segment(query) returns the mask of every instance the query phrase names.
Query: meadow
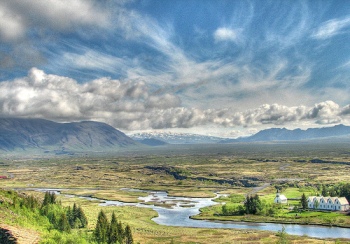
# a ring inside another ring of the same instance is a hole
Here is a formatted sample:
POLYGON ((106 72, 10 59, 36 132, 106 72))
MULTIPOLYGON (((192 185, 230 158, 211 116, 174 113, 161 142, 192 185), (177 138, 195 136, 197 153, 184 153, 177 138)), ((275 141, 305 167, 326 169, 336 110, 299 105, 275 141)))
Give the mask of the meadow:
MULTIPOLYGON (((1 179, 0 184, 2 189, 17 189, 43 198, 43 193, 28 191, 28 188, 61 188, 62 192, 82 196, 92 196, 97 198, 127 202, 139 202, 138 197, 148 195, 143 192, 124 191, 123 188, 147 189, 167 191, 170 196, 214 197, 216 192, 229 195, 234 199, 232 204, 240 204, 246 194, 257 194, 266 203, 272 202, 278 187, 289 198, 299 199, 302 193, 309 195, 319 194, 317 186, 321 184, 330 185, 342 182, 350 183, 350 162, 348 145, 314 144, 310 145, 288 144, 267 145, 263 144, 248 145, 210 145, 187 147, 180 146, 166 147, 140 152, 129 151, 115 155, 104 155, 100 154, 67 156, 22 156, 4 155, 0 161, 0 175, 7 175, 10 179, 1 179), (322 163, 312 163, 314 158, 323 159, 322 163)), ((89 235, 94 227, 98 213, 102 207, 109 217, 114 210, 119 220, 130 225, 133 231, 135 243, 278 243, 281 238, 277 233, 262 231, 230 229, 210 229, 175 227, 157 225, 151 219, 158 214, 153 210, 127 206, 119 207, 115 206, 101 207, 97 202, 85 200, 77 197, 67 198, 58 196, 64 207, 75 202, 82 206, 89 220, 89 226, 79 231, 89 235)), ((339 213, 304 211, 306 212, 292 211, 287 208, 282 208, 273 216, 257 216, 253 215, 233 216, 221 216, 221 202, 229 202, 233 199, 223 197, 218 200, 220 204, 202 210, 202 214, 193 218, 218 220, 270 222, 335 225, 350 227, 350 217, 339 213)), ((45 224, 44 227, 32 226, 26 222, 9 218, 7 212, 2 211, 2 224, 11 225, 36 231, 45 240, 57 234, 49 231, 45 224)), ((337 240, 326 240, 288 235, 287 239, 291 243, 333 243, 337 240)), ((289 206, 297 206, 300 201, 292 199, 289 206)), ((346 239, 336 241, 347 243, 346 239)), ((71 235, 78 234, 74 231, 71 235)))

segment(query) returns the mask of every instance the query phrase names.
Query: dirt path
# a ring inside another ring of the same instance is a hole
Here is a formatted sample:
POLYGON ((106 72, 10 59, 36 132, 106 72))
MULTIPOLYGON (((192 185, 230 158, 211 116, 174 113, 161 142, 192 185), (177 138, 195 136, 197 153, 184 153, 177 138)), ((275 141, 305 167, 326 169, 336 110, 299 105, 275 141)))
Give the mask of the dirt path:
POLYGON ((270 183, 264 183, 262 186, 254 187, 253 190, 246 194, 246 196, 251 195, 253 195, 262 190, 270 186, 270 183))
POLYGON ((13 237, 16 238, 16 243, 19 244, 38 244, 40 239, 40 237, 38 233, 32 230, 25 229, 7 225, 3 224, 0 224, 0 228, 7 230, 8 230, 13 237))

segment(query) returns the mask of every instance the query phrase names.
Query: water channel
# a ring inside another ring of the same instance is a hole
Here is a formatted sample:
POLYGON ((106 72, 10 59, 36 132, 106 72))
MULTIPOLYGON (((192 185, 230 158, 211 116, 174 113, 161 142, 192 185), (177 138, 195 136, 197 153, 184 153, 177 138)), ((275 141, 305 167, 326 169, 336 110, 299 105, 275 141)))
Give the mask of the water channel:
MULTIPOLYGON (((285 230, 288 234, 301 236, 304 235, 317 238, 350 238, 350 228, 331 227, 312 225, 285 224, 267 223, 236 222, 224 221, 195 220, 189 217, 199 214, 199 209, 205 207, 218 204, 212 200, 215 198, 202 198, 180 197, 169 197, 166 192, 158 191, 146 191, 134 189, 123 189, 127 191, 136 191, 145 192, 149 194, 148 196, 138 198, 144 202, 142 203, 126 203, 118 201, 102 200, 97 198, 79 196, 82 198, 89 200, 101 200, 100 206, 134 206, 147 208, 151 208, 158 213, 158 217, 151 219, 159 225, 190 227, 205 228, 224 228, 265 230, 274 232, 281 231, 284 225, 285 230), (172 207, 169 208, 161 207, 157 203, 165 204, 172 207), (155 203, 154 205, 148 203, 155 203)), ((59 195, 62 189, 34 189, 38 191, 53 191, 59 195)), ((68 197, 72 197, 75 195, 64 195, 68 197)))

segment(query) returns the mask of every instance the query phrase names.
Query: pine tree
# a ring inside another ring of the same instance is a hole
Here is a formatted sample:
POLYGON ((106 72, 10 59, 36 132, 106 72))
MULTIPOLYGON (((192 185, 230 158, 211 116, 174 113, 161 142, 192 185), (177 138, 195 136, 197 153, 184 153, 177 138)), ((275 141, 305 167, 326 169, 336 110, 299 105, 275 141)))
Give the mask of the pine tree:
POLYGON ((99 243, 102 243, 107 242, 108 238, 107 234, 109 227, 108 220, 104 212, 101 210, 98 216, 97 222, 94 233, 95 240, 99 243))
POLYGON ((112 213, 111 222, 109 227, 108 236, 108 242, 109 244, 113 244, 117 242, 118 240, 118 223, 114 212, 112 213))
POLYGON ((258 195, 255 195, 252 200, 253 204, 253 214, 257 214, 258 212, 262 210, 262 204, 260 200, 258 195))
POLYGON ((307 199, 304 193, 303 192, 301 199, 302 210, 303 208, 304 210, 307 209, 308 205, 307 199))
POLYGON ((245 201, 244 203, 245 209, 247 214, 250 214, 251 212, 252 199, 251 196, 247 196, 245 201))
POLYGON ((125 244, 133 244, 133 239, 130 226, 128 224, 125 229, 125 244))
POLYGON ((50 193, 48 190, 45 194, 44 199, 42 205, 42 207, 46 206, 50 204, 56 204, 56 196, 54 192, 50 193))
POLYGON ((53 191, 50 195, 49 193, 50 197, 50 203, 52 204, 56 204, 56 195, 53 191))
POLYGON ((70 206, 69 205, 66 213, 66 215, 68 219, 69 224, 71 228, 74 228, 74 222, 72 210, 70 206))
POLYGON ((117 235, 118 239, 117 237, 119 243, 123 243, 123 241, 125 237, 125 233, 121 222, 118 222, 117 227, 117 235))
POLYGON ((58 223, 58 229, 61 231, 67 232, 69 233, 71 229, 66 215, 65 213, 62 213, 61 217, 58 223))
POLYGON ((74 222, 78 217, 78 207, 77 209, 76 203, 73 204, 72 213, 72 218, 74 222))
POLYGON ((47 191, 45 194, 44 199, 42 205, 42 207, 47 206, 49 203, 50 205, 51 196, 50 198, 50 193, 47 191))
POLYGON ((84 212, 83 213, 83 209, 79 206, 77 210, 77 216, 81 223, 81 224, 80 228, 84 228, 88 226, 88 221, 86 216, 84 212))

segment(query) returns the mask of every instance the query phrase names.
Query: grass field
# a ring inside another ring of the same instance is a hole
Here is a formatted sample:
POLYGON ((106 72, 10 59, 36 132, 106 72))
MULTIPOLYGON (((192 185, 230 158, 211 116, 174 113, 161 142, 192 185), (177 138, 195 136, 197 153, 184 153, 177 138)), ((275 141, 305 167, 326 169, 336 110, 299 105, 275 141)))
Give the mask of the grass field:
MULTIPOLYGON (((300 198, 302 193, 313 195, 318 193, 314 186, 318 184, 333 184, 339 182, 350 182, 350 165, 333 163, 311 163, 310 160, 316 157, 326 161, 341 162, 350 162, 348 147, 330 147, 315 145, 308 147, 301 145, 292 146, 280 145, 276 146, 256 145, 252 148, 241 146, 231 147, 227 146, 219 149, 205 146, 201 149, 187 150, 176 148, 171 150, 158 152, 153 149, 143 154, 130 153, 126 155, 116 156, 82 157, 30 158, 6 156, 0 159, 0 175, 7 175, 10 179, 0 179, 1 188, 62 188, 64 193, 128 202, 137 202, 139 197, 147 193, 123 191, 122 188, 150 189, 167 191, 171 196, 214 197, 216 191, 225 194, 235 194, 242 197, 253 192, 259 186, 268 185, 257 191, 262 201, 269 203, 273 201, 278 186, 288 198, 300 198)), ((161 226, 150 220, 157 214, 154 210, 132 207, 103 207, 109 216, 113 210, 119 219, 132 227, 136 242, 145 243, 275 243, 279 238, 275 233, 247 230, 202 229, 161 226)), ((350 226, 350 217, 342 214, 305 211, 300 213, 282 209, 275 217, 257 216, 219 216, 221 205, 204 209, 196 218, 245 221, 311 223, 350 226)), ((97 214, 101 208, 96 202, 86 201, 79 198, 62 198, 63 204, 70 204, 75 200, 85 209, 90 225, 85 231, 90 232, 94 226, 97 214)), ((320 240, 304 237, 288 236, 291 243, 334 243, 334 241, 320 240)), ((2 213, 2 222, 18 226, 26 225, 18 221, 11 221, 6 213, 2 213)), ((298 201, 290 201, 290 205, 297 205, 298 201)), ((218 201, 224 202, 228 200, 223 198, 218 201)), ((44 236, 46 232, 38 229, 44 236)))

